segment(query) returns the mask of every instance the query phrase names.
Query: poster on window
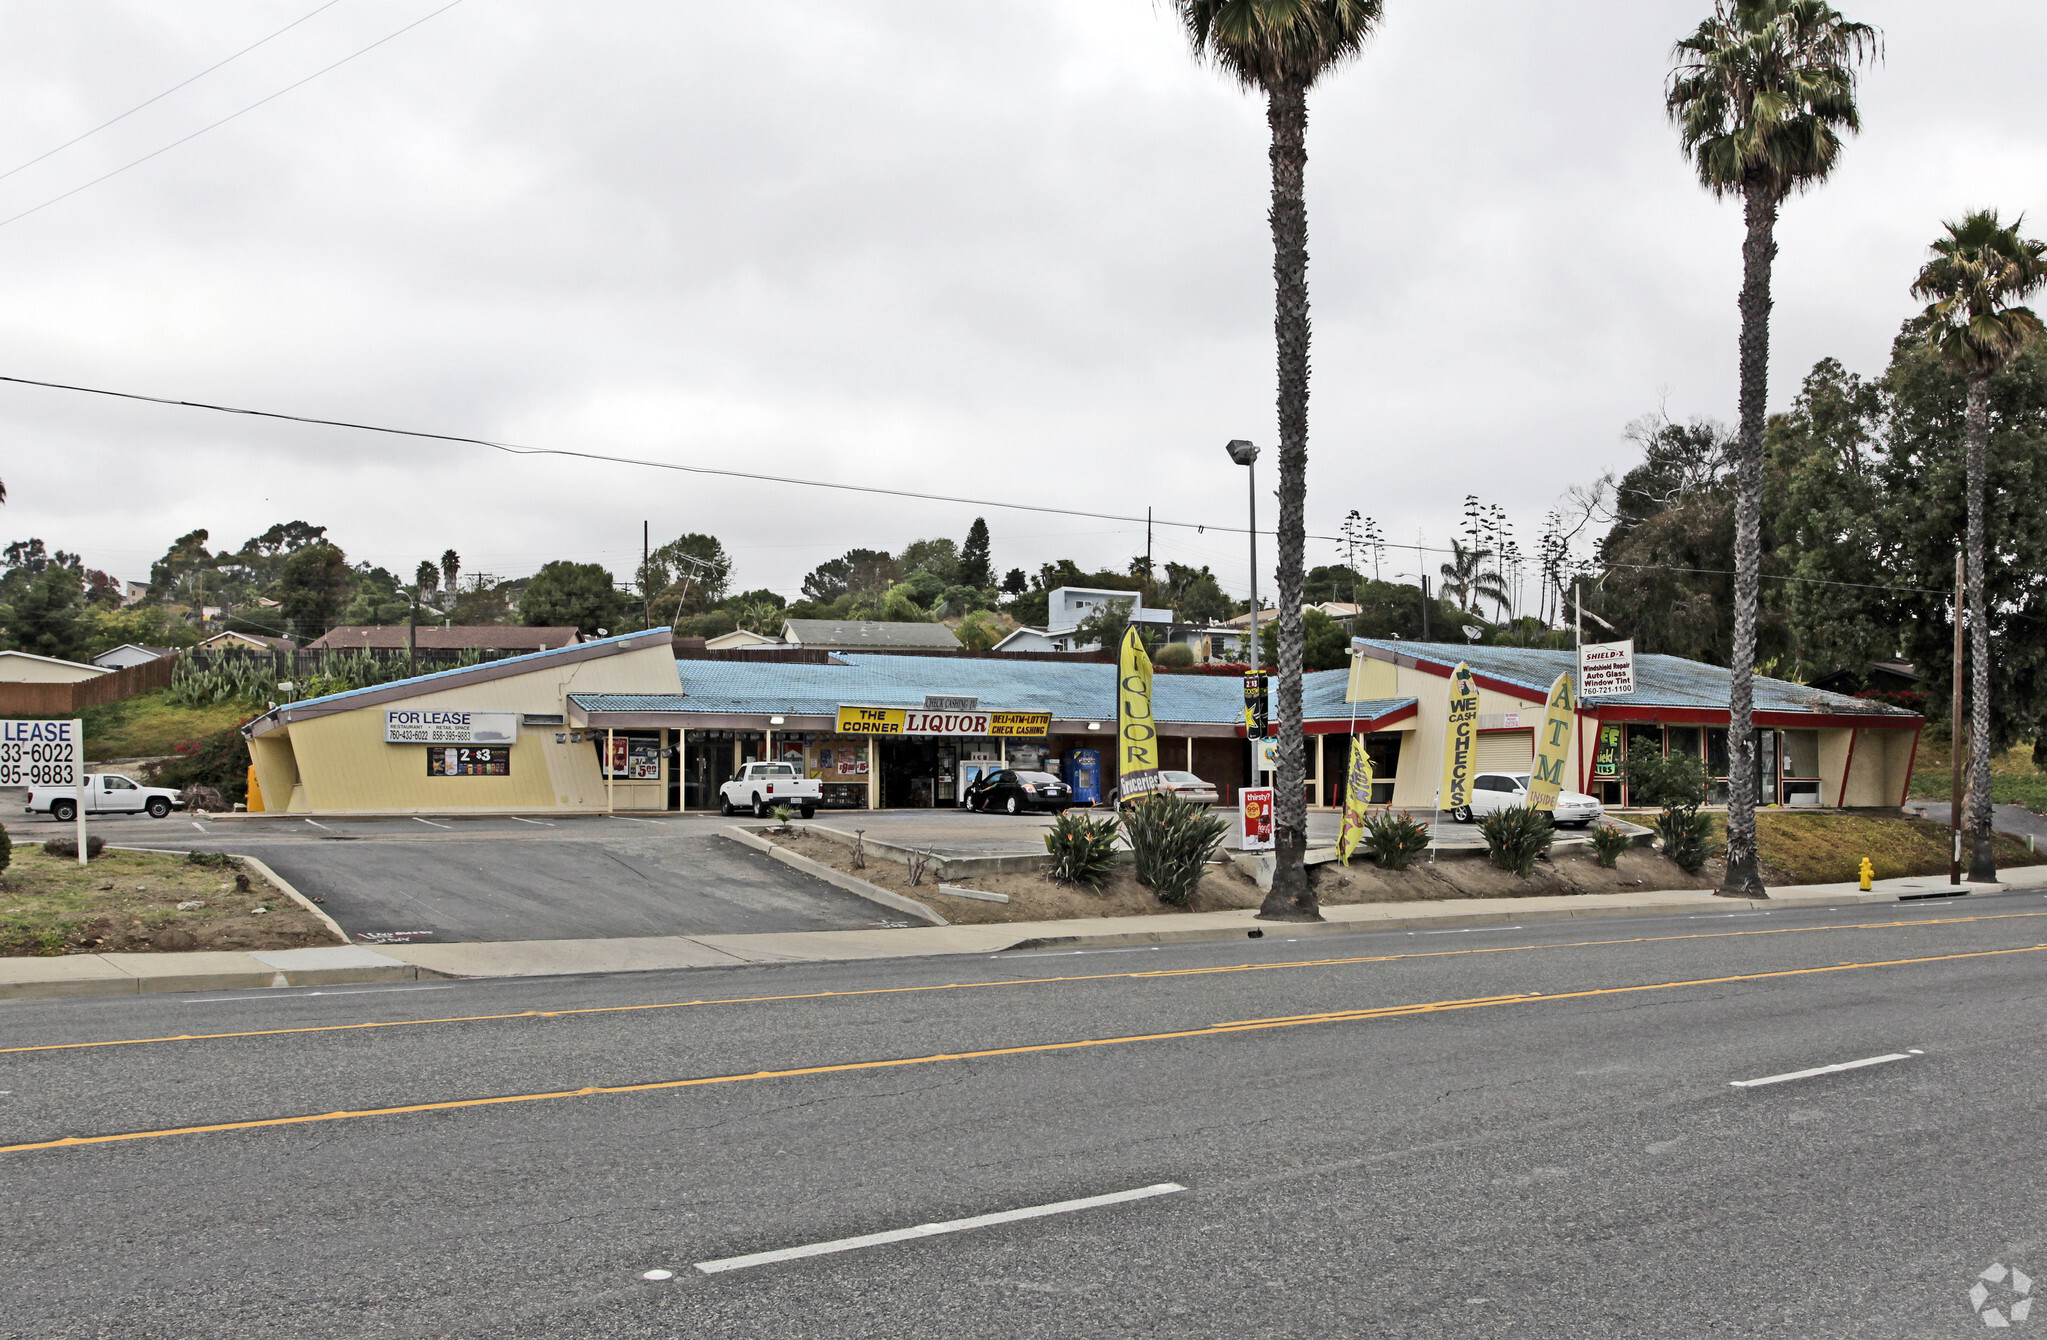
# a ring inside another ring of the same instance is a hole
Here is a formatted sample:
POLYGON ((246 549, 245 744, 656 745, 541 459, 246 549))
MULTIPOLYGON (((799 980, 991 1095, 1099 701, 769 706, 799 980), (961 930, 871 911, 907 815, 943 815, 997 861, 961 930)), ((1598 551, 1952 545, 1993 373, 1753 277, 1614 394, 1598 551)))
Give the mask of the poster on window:
POLYGON ((1594 762, 1593 775, 1596 779, 1607 780, 1619 779, 1620 769, 1621 732, 1618 725, 1606 725, 1601 727, 1594 762))
POLYGON ((604 740, 599 739, 600 756, 604 758, 604 775, 615 780, 659 781, 661 774, 660 745, 658 737, 614 735, 609 742, 609 756, 604 757, 604 740))
POLYGON ((502 747, 439 747, 426 749, 427 776, 437 777, 509 776, 510 749, 502 747))

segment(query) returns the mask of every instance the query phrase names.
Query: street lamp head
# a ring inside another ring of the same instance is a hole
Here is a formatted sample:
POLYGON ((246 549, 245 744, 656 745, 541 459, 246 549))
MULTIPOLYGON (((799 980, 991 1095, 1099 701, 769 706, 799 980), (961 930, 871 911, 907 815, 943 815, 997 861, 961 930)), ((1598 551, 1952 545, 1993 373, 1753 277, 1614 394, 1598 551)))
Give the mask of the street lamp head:
POLYGON ((1237 439, 1229 442, 1225 448, 1234 463, 1244 466, 1250 466, 1257 458, 1260 449, 1249 440, 1237 439))

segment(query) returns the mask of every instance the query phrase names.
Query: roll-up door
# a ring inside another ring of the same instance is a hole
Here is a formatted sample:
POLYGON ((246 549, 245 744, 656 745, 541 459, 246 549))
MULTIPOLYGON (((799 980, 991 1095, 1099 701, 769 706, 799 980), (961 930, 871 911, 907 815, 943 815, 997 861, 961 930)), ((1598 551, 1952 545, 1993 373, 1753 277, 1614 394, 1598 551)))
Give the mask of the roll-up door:
POLYGON ((1534 752, 1533 729, 1483 732, 1478 737, 1476 759, 1478 771, 1528 772, 1531 768, 1534 752))

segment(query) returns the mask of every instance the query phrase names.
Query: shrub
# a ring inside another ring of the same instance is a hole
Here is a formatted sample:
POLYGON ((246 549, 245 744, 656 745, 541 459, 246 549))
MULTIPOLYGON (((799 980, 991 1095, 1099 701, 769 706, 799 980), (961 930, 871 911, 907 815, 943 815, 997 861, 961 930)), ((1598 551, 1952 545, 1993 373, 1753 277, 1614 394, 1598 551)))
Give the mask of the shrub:
POLYGON ((1046 849, 1052 858, 1049 873, 1054 880, 1098 888, 1111 872, 1115 861, 1114 848, 1119 824, 1113 816, 1094 821, 1081 811, 1069 810, 1060 813, 1045 838, 1046 849))
POLYGON ((1134 854, 1137 879, 1153 890, 1164 904, 1183 905, 1198 884, 1205 867, 1220 846, 1228 827, 1227 821, 1209 816, 1204 808, 1170 795, 1153 795, 1138 799, 1124 816, 1125 830, 1134 854))
POLYGON ((1590 836, 1591 844, 1599 864, 1605 868, 1612 869, 1631 844, 1631 838, 1613 823, 1601 823, 1594 828, 1590 836))
POLYGON ((1176 668, 1192 667, 1195 659, 1193 649, 1184 643, 1172 643, 1160 649, 1158 653, 1153 659, 1155 665, 1176 668))
POLYGON ((1666 808, 1658 818, 1656 826, 1662 838, 1663 854, 1688 874, 1697 874, 1703 867, 1710 854, 1711 817, 1700 812, 1696 806, 1666 808))
MULTIPOLYGON (((45 853, 53 856, 75 858, 79 851, 74 838, 54 838, 44 842, 41 847, 45 853)), ((104 848, 105 842, 103 837, 94 834, 88 836, 86 850, 88 859, 98 858, 104 848)))
POLYGON ((151 779, 155 785, 182 790, 195 787, 211 787, 217 790, 228 805, 247 800, 247 769, 251 765, 248 749, 237 725, 179 746, 173 756, 153 766, 151 779))
POLYGON ((4 829, 0 829, 0 874, 4 872, 11 863, 12 849, 12 841, 4 829))
POLYGON ((1390 810, 1367 816, 1359 846, 1385 870, 1404 870, 1415 856, 1428 849, 1431 839, 1427 828, 1404 811, 1396 815, 1390 810))
POLYGON ((1526 808, 1512 808, 1495 811, 1480 822, 1480 832, 1486 842, 1489 857, 1498 868, 1511 871, 1521 878, 1529 877, 1537 858, 1547 853, 1555 837, 1555 829, 1550 815, 1544 811, 1526 808))

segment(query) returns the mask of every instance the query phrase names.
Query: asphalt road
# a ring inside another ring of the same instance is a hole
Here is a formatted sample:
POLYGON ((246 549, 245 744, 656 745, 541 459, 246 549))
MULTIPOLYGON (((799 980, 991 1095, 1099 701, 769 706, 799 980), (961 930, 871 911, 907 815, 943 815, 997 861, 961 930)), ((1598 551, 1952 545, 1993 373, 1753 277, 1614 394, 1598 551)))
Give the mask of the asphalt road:
POLYGON ((2037 894, 1854 909, 1643 918, 1422 934, 1330 935, 1137 950, 0 1005, 0 1337, 755 1336, 1960 1336, 1985 1329, 1968 1292, 1996 1264, 1983 1305, 2010 1308, 2014 1268, 2047 1279, 2047 1171, 2041 1167, 2047 899, 2037 894), (1167 1185, 1146 1198, 710 1274, 699 1263, 1167 1185), (1903 1059, 1756 1087, 1732 1084, 1883 1055, 1903 1059))
MULTIPOLYGON (((430 943, 748 933, 870 928, 903 922, 900 915, 810 877, 718 834, 721 824, 688 817, 655 820, 595 815, 536 820, 477 818, 222 822, 178 814, 162 820, 125 815, 91 820, 92 830, 110 843, 161 849, 226 851, 260 858, 363 943, 430 943)), ((5 824, 16 840, 36 840, 65 830, 43 817, 9 816, 5 824)))

